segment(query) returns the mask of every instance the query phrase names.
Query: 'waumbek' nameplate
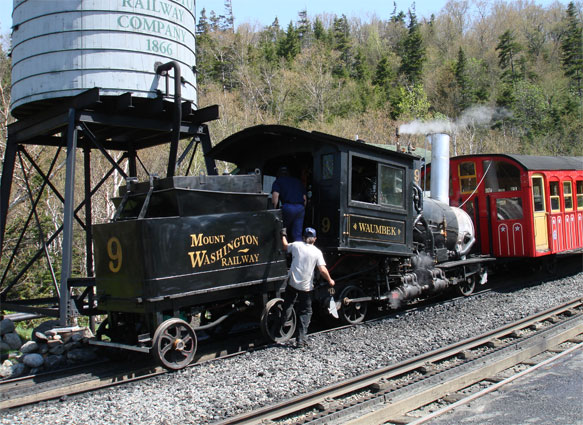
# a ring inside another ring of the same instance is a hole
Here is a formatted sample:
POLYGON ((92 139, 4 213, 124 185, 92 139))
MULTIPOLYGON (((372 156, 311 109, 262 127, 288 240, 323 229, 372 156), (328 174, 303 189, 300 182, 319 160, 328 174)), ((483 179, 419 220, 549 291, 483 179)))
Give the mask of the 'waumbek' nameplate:
POLYGON ((381 219, 377 218, 353 215, 347 216, 348 233, 349 237, 354 238, 370 240, 382 242, 401 243, 405 243, 405 222, 401 221, 381 219))

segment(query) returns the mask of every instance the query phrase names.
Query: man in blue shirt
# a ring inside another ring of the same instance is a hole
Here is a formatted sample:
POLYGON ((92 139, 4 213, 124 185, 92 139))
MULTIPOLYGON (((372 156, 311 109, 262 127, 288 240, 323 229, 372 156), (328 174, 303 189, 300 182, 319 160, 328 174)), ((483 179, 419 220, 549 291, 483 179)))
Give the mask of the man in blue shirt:
POLYGON ((283 226, 288 230, 291 241, 300 241, 302 238, 302 231, 304 219, 306 201, 307 201, 305 188, 300 180, 290 175, 287 167, 281 167, 279 171, 279 175, 272 185, 272 202, 275 209, 281 200, 281 205, 283 222, 283 226))

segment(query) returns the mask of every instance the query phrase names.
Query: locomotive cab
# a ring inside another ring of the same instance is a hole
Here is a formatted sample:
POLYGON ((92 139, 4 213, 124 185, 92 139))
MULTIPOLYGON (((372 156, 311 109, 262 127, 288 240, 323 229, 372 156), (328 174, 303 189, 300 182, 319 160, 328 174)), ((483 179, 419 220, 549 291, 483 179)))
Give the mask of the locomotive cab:
MULTIPOLYGON (((381 147, 317 132, 307 132, 290 127, 272 125, 249 128, 228 137, 206 154, 213 159, 226 161, 236 164, 236 172, 244 174, 256 169, 262 170, 264 191, 270 192, 278 167, 285 164, 305 185, 308 197, 304 225, 317 229, 318 238, 316 244, 323 252, 328 266, 336 282, 336 297, 342 321, 356 323, 363 320, 367 311, 367 303, 371 301, 383 303, 389 299, 392 290, 401 284, 401 278, 393 278, 410 266, 410 259, 415 255, 413 232, 415 218, 418 213, 414 207, 414 199, 417 157, 407 154, 390 150, 388 146, 381 147)), ((322 306, 327 306, 330 299, 327 288, 316 284, 316 300, 322 306)))

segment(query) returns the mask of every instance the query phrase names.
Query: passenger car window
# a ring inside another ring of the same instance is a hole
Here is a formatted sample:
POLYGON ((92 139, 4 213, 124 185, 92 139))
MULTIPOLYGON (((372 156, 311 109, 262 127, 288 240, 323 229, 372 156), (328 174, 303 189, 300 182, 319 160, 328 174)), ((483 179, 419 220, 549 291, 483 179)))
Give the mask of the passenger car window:
POLYGON ((486 173, 485 182, 485 192, 488 193, 497 192, 516 191, 520 190, 520 170, 512 164, 502 161, 485 160, 483 164, 484 172, 486 173))
POLYGON ((550 193, 551 209, 552 212, 556 212, 560 211, 560 203, 559 186, 559 182, 555 181, 550 181, 549 184, 550 193))
POLYGON ((532 186, 533 200, 534 212, 545 212, 544 188, 543 183, 543 179, 539 177, 532 177, 532 186))
POLYGON ((583 210, 583 181, 576 181, 576 189, 577 209, 579 210, 583 210))
POLYGON ((477 181, 476 177, 475 162, 463 162, 459 164, 459 168, 460 188, 461 193, 469 193, 473 191, 476 187, 477 181))
POLYGON ((522 202, 521 198, 514 197, 512 198, 502 198, 496 199, 496 204, 497 216, 498 220, 517 220, 523 218, 523 213, 522 202))
POLYGON ((573 209, 572 185, 571 181, 566 181, 564 182, 563 183, 563 188, 564 210, 566 211, 572 211, 573 209))

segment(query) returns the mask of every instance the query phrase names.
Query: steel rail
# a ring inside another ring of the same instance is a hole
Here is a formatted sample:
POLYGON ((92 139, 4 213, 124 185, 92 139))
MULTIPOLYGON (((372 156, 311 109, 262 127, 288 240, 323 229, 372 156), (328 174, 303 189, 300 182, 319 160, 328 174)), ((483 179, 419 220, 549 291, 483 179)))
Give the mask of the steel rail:
POLYGON ((214 425, 251 424, 258 424, 264 421, 283 417, 314 406, 319 403, 325 403, 329 399, 364 389, 377 382, 382 378, 387 379, 410 372, 427 364, 436 362, 453 356, 464 350, 468 350, 485 344, 490 341, 509 335, 513 332, 530 326, 583 305, 583 298, 578 298, 561 305, 551 308, 515 322, 508 324, 478 336, 455 343, 446 347, 429 352, 408 360, 369 372, 350 379, 338 382, 317 390, 282 401, 276 404, 238 415, 215 423, 214 425))

